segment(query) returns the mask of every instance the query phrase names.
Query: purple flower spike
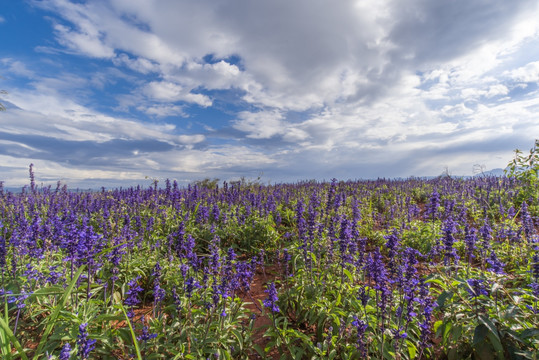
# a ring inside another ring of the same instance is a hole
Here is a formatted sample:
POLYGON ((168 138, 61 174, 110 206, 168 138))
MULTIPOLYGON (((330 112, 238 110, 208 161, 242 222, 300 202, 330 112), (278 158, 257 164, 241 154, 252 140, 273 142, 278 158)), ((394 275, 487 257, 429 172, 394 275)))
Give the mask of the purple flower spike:
POLYGON ((267 290, 264 291, 268 294, 268 298, 263 301, 263 305, 268 308, 270 308, 272 312, 279 312, 280 310, 279 306, 276 303, 278 300, 277 292, 275 288, 275 284, 272 282, 269 286, 267 290))
POLYGON ((78 354, 81 360, 84 360, 88 358, 89 354, 95 347, 96 340, 92 339, 88 339, 88 333, 87 329, 88 323, 84 323, 79 326, 79 335, 77 336, 78 354))
POLYGON ((138 295, 143 289, 138 285, 137 281, 138 281, 140 277, 136 277, 135 279, 128 282, 129 288, 127 292, 127 297, 124 303, 129 306, 135 306, 139 304, 140 302, 140 298, 139 300, 138 295))
POLYGON ((365 337, 365 333, 368 327, 366 323, 364 321, 360 320, 355 316, 354 315, 354 320, 352 324, 357 330, 357 347, 360 351, 362 355, 362 357, 366 358, 367 356, 367 350, 364 337, 365 337))
POLYGON ((506 265, 500 261, 497 257, 494 251, 492 251, 489 258, 487 260, 487 264, 488 262, 489 266, 488 270, 497 274, 505 274, 503 267, 506 265))
POLYGON ((486 281, 479 279, 468 279, 467 282, 471 289, 467 289, 468 292, 473 299, 482 295, 488 296, 488 291, 487 293, 486 287, 484 283, 486 281))
POLYGON ((71 345, 68 343, 66 343, 62 348, 59 357, 60 360, 68 360, 70 359, 71 345))

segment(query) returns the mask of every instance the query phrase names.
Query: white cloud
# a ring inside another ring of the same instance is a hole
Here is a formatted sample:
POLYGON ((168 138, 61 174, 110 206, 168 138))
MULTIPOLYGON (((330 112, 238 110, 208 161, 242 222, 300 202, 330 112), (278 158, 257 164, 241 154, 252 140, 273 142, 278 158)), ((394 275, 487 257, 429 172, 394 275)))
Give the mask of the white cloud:
MULTIPOLYGON (((34 3, 56 14, 53 24, 58 42, 71 53, 107 61, 128 75, 101 70, 91 77, 64 72, 45 76, 16 60, 3 61, 18 75, 30 79, 32 90, 10 91, 10 101, 19 108, 0 125, 1 130, 14 136, 28 134, 85 142, 96 148, 107 143, 139 142, 117 155, 96 151, 91 160, 106 156, 112 163, 131 169, 138 165, 166 175, 168 170, 193 174, 247 171, 267 166, 282 174, 288 171, 328 171, 387 171, 375 163, 396 160, 393 176, 426 175, 427 168, 443 161, 443 150, 469 149, 478 159, 486 156, 475 142, 494 143, 498 137, 537 133, 532 117, 537 108, 532 87, 518 88, 518 83, 539 82, 539 50, 539 27, 536 1, 511 2, 496 0, 486 4, 459 0, 441 3, 415 0, 404 3, 396 0, 331 2, 316 0, 255 2, 246 0, 180 2, 173 0, 112 0, 108 2, 72 2, 64 0, 50 0, 34 3), (164 117, 189 117, 207 133, 183 134, 175 125, 162 123, 164 117), (125 116, 95 110, 95 88, 119 101, 114 110, 126 112, 125 116), (417 165, 407 158, 423 150, 431 155, 420 155, 425 165, 417 165), (136 120, 130 110, 149 117, 155 123, 136 120), (121 93, 108 93, 117 84, 124 87, 121 93), (222 117, 205 119, 210 110, 222 117), (157 139, 156 149, 146 144, 157 139), (136 154, 132 162, 127 154, 136 154)), ((447 163, 454 168, 468 159, 455 153, 447 163)), ((504 150, 490 150, 499 157, 504 150)))
POLYGON ((506 95, 509 93, 509 89, 504 85, 500 84, 496 84, 489 87, 489 88, 485 95, 488 98, 490 98, 501 95, 506 95))
POLYGON ((0 63, 7 68, 7 72, 11 75, 16 75, 25 77, 29 78, 33 78, 35 76, 34 72, 27 68, 27 67, 23 62, 15 60, 11 58, 2 58, 1 60, 0 58, 0 63))
POLYGON ((474 111, 466 106, 466 105, 462 103, 453 106, 451 105, 446 105, 441 109, 441 113, 445 116, 450 117, 463 116, 469 115, 474 113, 474 111))
POLYGON ((85 107, 57 94, 49 95, 43 95, 39 90, 33 93, 28 91, 22 92, 13 90, 10 94, 10 101, 21 109, 13 109, 3 114, 3 119, 0 125, 0 131, 12 134, 28 134, 60 139, 68 139, 74 141, 88 141, 103 142, 115 139, 130 139, 134 140, 149 139, 158 139, 180 144, 184 141, 179 142, 173 133, 176 129, 174 125, 145 123, 131 119, 125 119, 104 115, 85 107))
POLYGON ((104 45, 102 41, 98 38, 96 34, 92 34, 76 32, 64 26, 57 24, 55 27, 61 44, 73 50, 92 57, 101 58, 112 58, 114 55, 114 49, 109 46, 104 45))
POLYGON ((506 72, 505 75, 508 76, 514 80, 519 82, 530 83, 534 82, 539 83, 539 61, 534 61, 536 62, 531 62, 522 67, 506 72))
POLYGON ((170 154, 175 156, 171 157, 170 166, 171 171, 205 174, 215 171, 221 171, 236 167, 246 169, 260 167, 275 163, 274 159, 267 155, 244 146, 228 146, 216 146, 206 150, 190 150, 175 154, 170 154))
POLYGON ((152 81, 143 90, 146 95, 158 101, 171 102, 183 101, 197 104, 204 107, 211 106, 212 102, 208 96, 201 94, 196 94, 192 93, 179 84, 165 81, 152 81))
POLYGON ((112 59, 114 65, 119 66, 124 65, 135 71, 143 74, 147 74, 151 72, 155 72, 159 71, 159 66, 151 61, 145 58, 139 57, 135 58, 131 58, 126 54, 120 54, 112 59))
POLYGON ((282 114, 276 111, 262 111, 254 113, 246 111, 238 113, 238 118, 234 123, 234 128, 244 132, 248 133, 247 137, 255 139, 268 139, 275 135, 282 134, 284 130, 282 121, 283 117, 282 114))
POLYGON ((186 117, 190 116, 183 110, 185 109, 181 106, 171 105, 158 105, 154 106, 147 107, 141 106, 137 107, 137 110, 142 111, 149 115, 160 117, 177 116, 186 117))

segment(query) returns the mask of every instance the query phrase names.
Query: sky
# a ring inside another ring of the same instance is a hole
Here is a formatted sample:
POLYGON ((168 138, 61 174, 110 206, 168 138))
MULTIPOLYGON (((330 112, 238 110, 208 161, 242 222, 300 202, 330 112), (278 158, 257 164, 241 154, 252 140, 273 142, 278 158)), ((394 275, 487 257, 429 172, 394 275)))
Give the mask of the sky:
POLYGON ((34 164, 36 183, 46 185, 62 182, 72 189, 148 185, 154 180, 175 179, 181 185, 208 177, 231 181, 243 177, 273 183, 309 180, 389 178, 438 175, 447 170, 451 175, 472 175, 476 169, 505 168, 516 148, 528 151, 539 136, 539 7, 537 0, 463 0, 441 1, 417 0, 293 0, 195 0, 4 0, 0 9, 0 89, 8 91, 0 99, 6 110, 0 113, 0 179, 8 188, 27 185, 29 164, 34 164))

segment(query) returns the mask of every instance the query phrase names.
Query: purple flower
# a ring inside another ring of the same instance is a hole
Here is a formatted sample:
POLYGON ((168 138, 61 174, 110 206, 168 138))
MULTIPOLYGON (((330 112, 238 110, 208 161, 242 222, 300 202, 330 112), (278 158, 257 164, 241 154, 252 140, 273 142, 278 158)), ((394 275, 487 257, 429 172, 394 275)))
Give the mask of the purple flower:
POLYGON ((136 278, 128 282, 128 284, 129 288, 127 292, 127 296, 124 302, 127 305, 131 307, 138 305, 141 301, 138 296, 141 291, 143 291, 143 288, 138 285, 138 281, 140 278, 140 276, 137 276, 136 278))
POLYGON ((252 280, 254 276, 254 269, 256 269, 256 263, 257 263, 256 259, 252 259, 252 263, 246 262, 238 262, 235 264, 236 272, 235 279, 236 279, 235 283, 244 291, 249 291, 252 280))
POLYGON ((88 323, 84 323, 79 326, 79 335, 77 336, 78 354, 81 360, 87 359, 89 354, 95 347, 96 339, 88 339, 88 333, 87 329, 88 323))
POLYGON ((276 303, 278 300, 277 292, 275 286, 276 285, 272 282, 269 286, 265 292, 268 293, 268 298, 263 301, 263 305, 268 308, 273 312, 279 312, 280 310, 279 306, 276 303))
POLYGON ((506 265, 500 261, 497 257, 494 251, 491 251, 490 256, 487 260, 487 262, 489 266, 488 270, 497 274, 505 274, 503 267, 506 265))
POLYGON ((358 291, 357 299, 360 300, 363 307, 366 307, 367 304, 369 299, 369 295, 364 286, 362 286, 358 291))
POLYGON ((429 297, 429 285, 424 282, 424 278, 420 281, 418 301, 423 308, 422 314, 422 320, 419 324, 420 330, 420 348, 423 349, 427 348, 431 346, 430 339, 433 333, 431 324, 433 310, 436 308, 436 303, 430 295, 429 297))
POLYGON ((33 293, 31 292, 22 291, 20 296, 16 297, 16 303, 17 309, 22 309, 26 307, 26 304, 23 302, 33 293))
POLYGON ((352 321, 352 325, 357 328, 357 347, 360 351, 363 358, 367 358, 367 350, 364 338, 365 334, 365 330, 366 331, 368 326, 367 325, 364 321, 360 320, 355 316, 354 317, 354 321, 352 321))
POLYGON ((467 290, 471 297, 474 298, 478 297, 482 295, 488 296, 488 292, 487 292, 485 284, 485 280, 479 279, 470 279, 466 281, 468 282, 469 287, 467 290))
POLYGON ((430 218, 432 220, 436 219, 438 216, 438 209, 440 205, 440 196, 438 192, 437 192, 435 188, 431 195, 429 205, 428 203, 425 215, 426 218, 430 218))
POLYGON ((179 312, 181 311, 183 307, 181 299, 177 293, 175 286, 172 290, 172 294, 174 302, 176 306, 176 310, 179 312))
POLYGON ((466 256, 468 260, 468 261, 471 265, 471 262, 474 257, 475 244, 477 240, 476 231, 476 229, 474 228, 469 229, 467 225, 465 229, 465 234, 464 241, 466 245, 466 256))
POLYGON ((235 260, 237 256, 235 253, 233 248, 231 247, 230 247, 227 252, 227 262, 231 263, 230 262, 235 260))
POLYGON ((291 275, 289 269, 289 264, 292 259, 292 257, 287 248, 283 249, 283 260, 285 271, 285 276, 288 277, 291 275))
POLYGON ((218 221, 220 216, 220 212, 219 208, 217 204, 214 204, 212 208, 212 213, 213 221, 218 221))
POLYGON ((339 237, 339 247, 341 259, 342 260, 341 265, 344 269, 345 264, 353 262, 356 251, 357 246, 352 237, 352 227, 349 220, 346 218, 344 218, 341 223, 341 229, 339 237))
POLYGON ((62 273, 55 271, 58 267, 58 265, 54 266, 49 267, 49 275, 46 280, 47 282, 53 285, 58 284, 58 283, 62 277, 63 279, 64 274, 62 271, 62 273))
POLYGON ((154 299, 154 305, 156 305, 165 299, 165 290, 160 286, 161 268, 161 267, 158 261, 153 269, 152 276, 154 276, 154 293, 153 291, 154 299))
POLYGON ((529 212, 527 203, 525 201, 522 203, 521 210, 521 217, 522 227, 524 231, 525 237, 528 242, 531 242, 532 238, 532 235, 534 231, 534 227, 533 220, 529 212))
POLYGON ((11 295, 14 293, 10 290, 8 290, 6 291, 2 289, 0 289, 0 299, 3 304, 4 300, 4 297, 8 299, 6 300, 8 304, 14 303, 17 299, 15 296, 9 296, 7 295, 11 295))
POLYGON ((166 291, 162 288, 161 287, 159 283, 155 283, 157 284, 154 284, 154 303, 157 304, 163 301, 165 297, 166 293, 166 291))
POLYGON ((532 293, 535 297, 539 297, 539 283, 533 283, 531 284, 530 285, 531 290, 532 288, 532 293))
POLYGON ((488 249, 490 248, 490 244, 492 229, 490 226, 487 218, 485 218, 483 226, 479 229, 479 232, 481 236, 483 241, 482 242, 483 249, 488 249))
POLYGON ((394 278, 397 276, 398 270, 398 263, 396 257, 398 253, 400 240, 395 231, 391 235, 383 236, 387 241, 385 246, 388 248, 388 256, 389 260, 388 264, 391 277, 394 278))
POLYGON ((185 288, 186 296, 190 299, 195 288, 201 288, 200 284, 192 277, 189 277, 186 282, 185 284, 185 288))
POLYGON ((392 332, 395 340, 403 339, 407 337, 409 335, 401 328, 397 329, 393 329, 392 332))
POLYGON ((69 360, 70 358, 71 347, 70 343, 65 343, 64 346, 63 346, 59 356, 59 360, 69 360))
POLYGON ((451 259, 453 259, 455 263, 460 259, 457 253, 455 248, 453 248, 453 244, 455 243, 455 239, 452 234, 456 231, 456 224, 451 217, 445 221, 445 225, 443 230, 444 232, 443 245, 444 243, 444 265, 449 266, 451 262, 451 259))
MULTIPOLYGON (((6 265, 6 259, 7 251, 6 242, 4 237, 0 235, 0 273, 3 273, 4 269, 6 265)), ((2 224, 0 221, 0 226, 1 228, 2 224)))
POLYGON ((138 336, 137 335, 137 340, 146 342, 147 341, 153 339, 157 337, 157 333, 149 333, 148 327, 144 324, 144 316, 142 316, 141 319, 142 325, 143 323, 142 334, 138 336))

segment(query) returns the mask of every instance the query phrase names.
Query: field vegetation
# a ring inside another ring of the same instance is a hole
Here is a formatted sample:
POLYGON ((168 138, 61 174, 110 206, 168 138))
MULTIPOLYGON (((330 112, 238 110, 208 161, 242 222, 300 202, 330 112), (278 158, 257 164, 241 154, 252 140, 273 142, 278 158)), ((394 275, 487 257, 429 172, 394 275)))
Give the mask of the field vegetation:
POLYGON ((207 179, 181 189, 174 181, 152 186, 87 192, 68 191, 67 186, 37 187, 31 166, 29 185, 18 194, 0 189, 0 358, 5 359, 379 359, 538 359, 539 345, 539 253, 538 243, 539 189, 536 145, 527 156, 518 151, 505 177, 451 178, 361 181, 304 182, 269 185, 246 181, 230 183, 207 179))

